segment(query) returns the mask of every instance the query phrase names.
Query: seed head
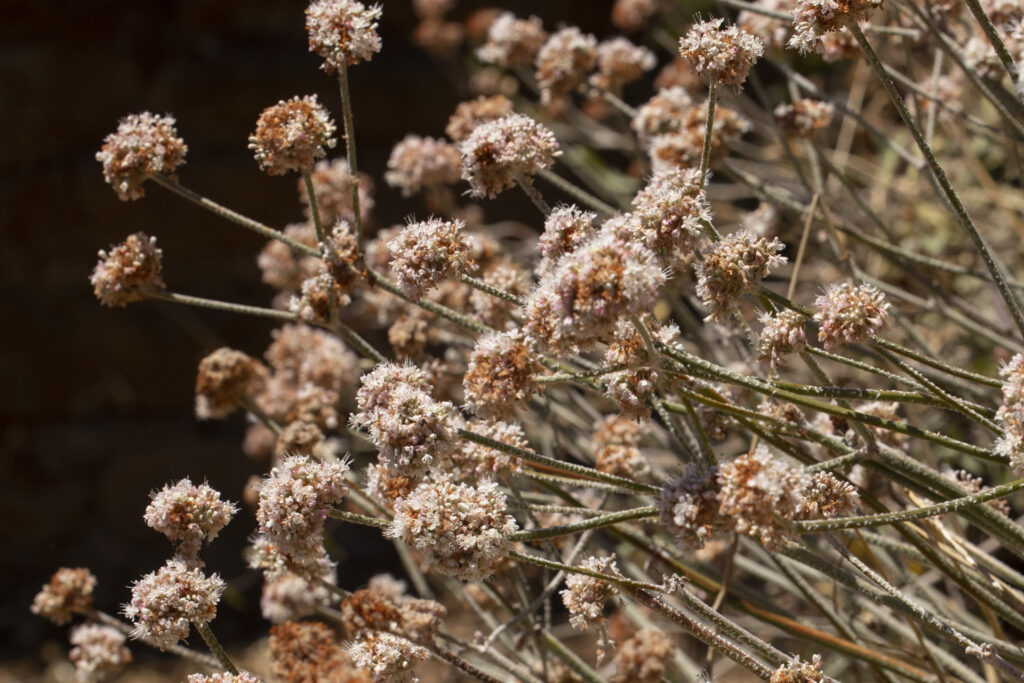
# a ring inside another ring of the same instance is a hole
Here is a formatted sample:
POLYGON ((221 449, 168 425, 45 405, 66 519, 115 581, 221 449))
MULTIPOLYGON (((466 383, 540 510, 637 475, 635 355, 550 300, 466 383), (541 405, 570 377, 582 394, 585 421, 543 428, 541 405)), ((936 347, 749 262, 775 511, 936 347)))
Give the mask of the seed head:
POLYGON ((405 583, 383 574, 372 577, 366 588, 356 591, 343 600, 340 605, 341 619, 347 637, 360 638, 374 631, 388 631, 418 643, 431 643, 436 636, 448 609, 436 601, 415 598, 407 595, 405 583))
POLYGON ((506 67, 533 62, 548 36, 544 29, 540 18, 532 16, 528 19, 518 19, 510 12, 504 12, 491 23, 488 31, 487 42, 477 50, 477 56, 481 61, 506 67))
POLYGON ((573 252, 587 241, 592 238, 596 231, 593 222, 596 217, 596 213, 583 211, 576 204, 565 206, 560 206, 551 211, 545 220, 544 231, 539 240, 540 249, 542 256, 552 262, 557 261, 564 254, 573 252))
POLYGON ((193 485, 190 479, 186 478, 172 485, 167 485, 160 491, 151 494, 151 501, 144 514, 146 525, 165 535, 169 540, 178 544, 178 555, 188 562, 196 562, 202 543, 213 540, 237 512, 237 508, 230 502, 222 501, 220 493, 205 484, 199 486, 193 485))
POLYGON ((740 86, 746 78, 752 66, 763 53, 764 46, 760 39, 736 26, 722 27, 724 19, 720 18, 696 23, 679 42, 679 54, 689 62, 698 73, 711 83, 740 86))
POLYGON ((644 73, 654 68, 657 63, 655 55, 645 47, 636 45, 624 37, 617 37, 601 42, 597 47, 597 73, 591 77, 591 82, 596 86, 614 93, 619 93, 625 85, 643 77, 644 73))
POLYGON ((370 672, 375 683, 416 683, 421 679, 411 670, 416 662, 428 660, 431 654, 428 650, 405 639, 387 632, 377 631, 367 633, 349 647, 348 653, 354 663, 360 670, 370 672))
POLYGON ((808 99, 799 99, 790 104, 783 104, 778 106, 773 113, 776 124, 787 135, 800 138, 808 138, 818 131, 827 127, 831 122, 833 114, 833 106, 830 102, 808 99))
POLYGON ((309 50, 318 54, 324 61, 321 67, 327 74, 370 60, 381 48, 381 40, 377 30, 382 10, 380 4, 369 7, 354 0, 315 0, 306 9, 306 29, 309 36, 309 50))
POLYGON ((518 332, 487 334, 479 339, 469 359, 463 381, 467 405, 478 415, 498 419, 509 419, 520 409, 524 408, 527 400, 538 390, 532 378, 540 369, 540 365, 518 332))
POLYGON ((96 577, 86 568, 60 568, 52 576, 48 584, 44 585, 34 599, 31 609, 33 613, 45 618, 58 625, 67 624, 74 613, 86 613, 92 610, 93 602, 93 591, 97 582, 96 577))
POLYGON ((855 344, 863 342, 881 331, 887 320, 890 305, 885 301, 883 294, 872 285, 865 284, 856 287, 847 283, 840 283, 829 287, 823 295, 816 298, 815 305, 819 309, 814 318, 819 325, 819 341, 823 342, 826 349, 830 350, 845 344, 855 344))
POLYGON ((435 287, 448 275, 459 275, 473 271, 475 267, 471 254, 472 238, 466 238, 461 234, 466 224, 461 220, 446 221, 438 218, 433 218, 426 221, 410 222, 397 237, 387 243, 387 248, 392 257, 390 266, 399 287, 408 298, 415 301, 435 287))
POLYGON ((790 309, 786 309, 775 315, 766 312, 759 315, 758 319, 764 326, 758 338, 757 347, 757 359, 766 366, 775 369, 781 367, 785 364, 784 355, 802 352, 806 346, 806 336, 804 330, 804 315, 790 309))
POLYGON ((120 670, 132 660, 131 653, 125 645, 125 636, 118 630, 110 626, 89 623, 76 626, 70 631, 70 642, 74 646, 69 653, 69 659, 74 665, 79 681, 98 681, 120 670))
MULTIPOLYGON (((604 623, 604 610, 606 603, 616 596, 616 589, 610 582, 583 574, 570 573, 565 580, 566 588, 560 592, 564 604, 570 615, 570 624, 577 630, 588 630, 591 625, 604 623)), ((580 565, 583 569, 613 575, 621 575, 616 565, 614 556, 602 557, 591 556, 580 565)))
POLYGON ((804 53, 812 51, 822 52, 822 38, 827 34, 836 32, 848 24, 864 20, 876 8, 882 5, 882 0, 798 0, 793 12, 793 21, 794 34, 787 45, 804 53))
POLYGON ((639 219, 641 231, 637 237, 658 256, 666 267, 677 265, 696 250, 701 233, 703 223, 711 223, 711 212, 698 169, 682 170, 674 169, 657 173, 650 181, 633 199, 634 215, 639 219))
POLYGON ((332 323, 340 311, 348 306, 352 302, 350 297, 326 269, 326 265, 321 262, 320 266, 321 272, 303 281, 300 296, 293 296, 289 303, 289 310, 300 318, 303 322, 322 325, 332 323))
MULTIPOLYGON (((280 571, 265 573, 260 605, 263 618, 275 624, 281 624, 290 620, 296 620, 315 614, 318 607, 329 606, 333 602, 334 594, 325 586, 288 571, 280 571)), ((333 571, 329 571, 326 575, 319 577, 331 584, 336 582, 333 571)))
POLYGON ((651 310, 665 276, 654 253, 639 243, 623 239, 609 230, 603 230, 576 251, 562 257, 555 269, 545 275, 526 304, 527 332, 532 342, 559 352, 575 347, 586 347, 612 334, 619 320, 651 310))
POLYGON ((223 346, 205 357, 199 364, 195 388, 196 395, 195 412, 200 419, 215 419, 225 417, 243 405, 246 400, 251 400, 262 391, 268 377, 268 370, 263 364, 244 353, 223 346))
POLYGON ((462 177, 471 185, 471 195, 494 197, 505 189, 514 185, 518 177, 528 177, 550 167, 561 153, 554 135, 549 129, 527 116, 514 113, 478 125, 459 147, 462 158, 462 177))
POLYGON ((464 141, 478 125, 501 118, 513 112, 513 102, 503 95, 495 95, 493 96, 480 96, 475 99, 458 104, 454 113, 450 118, 445 130, 447 136, 456 143, 464 141))
POLYGON ((297 683, 312 683, 316 681, 344 681, 348 683, 370 683, 370 675, 354 670, 351 659, 338 641, 335 632, 324 623, 313 621, 298 622, 290 621, 271 627, 268 648, 271 673, 279 680, 297 683))
POLYGON ((656 135, 668 133, 678 130, 681 122, 694 105, 693 100, 685 88, 678 86, 660 90, 647 102, 638 108, 636 116, 631 120, 631 126, 636 132, 641 141, 645 141, 656 135))
POLYGON ((105 181, 112 186, 121 201, 135 200, 145 196, 141 185, 151 176, 157 174, 172 177, 177 167, 183 163, 188 149, 183 140, 177 136, 174 118, 170 115, 161 117, 148 112, 127 116, 120 121, 116 132, 107 136, 101 149, 96 155, 96 159, 102 164, 105 181))
POLYGON ((145 299, 145 290, 159 291, 166 288, 161 276, 163 251, 156 247, 156 238, 139 232, 127 237, 121 244, 111 247, 110 251, 99 251, 99 260, 90 277, 90 282, 93 286, 95 295, 102 305, 113 307, 123 307, 128 303, 145 299))
POLYGON ((446 141, 412 135, 408 135, 394 147, 389 159, 385 179, 390 186, 401 189, 403 196, 410 196, 424 187, 434 187, 458 182, 460 178, 460 169, 461 157, 457 149, 446 141))
POLYGON ((801 501, 801 492, 806 482, 805 476, 800 471, 773 457, 768 449, 760 443, 753 453, 744 455, 720 467, 717 474, 719 514, 735 532, 757 538, 767 549, 772 550, 782 542, 788 533, 788 520, 793 519, 801 501))
POLYGON ((712 313, 705 319, 724 323, 736 309, 736 301, 740 295, 754 291, 766 275, 787 260, 779 254, 785 246, 775 238, 758 237, 741 230, 726 237, 705 249, 703 260, 695 265, 697 280, 696 292, 712 313))
POLYGON ((325 156, 324 147, 333 148, 336 142, 333 137, 336 128, 325 108, 319 104, 316 95, 294 98, 265 109, 258 119, 255 132, 249 137, 249 148, 254 150, 254 155, 261 169, 272 175, 281 175, 291 171, 311 171, 317 159, 325 156))
POLYGON ((422 482, 405 498, 395 502, 395 517, 386 532, 387 536, 405 541, 418 551, 425 566, 464 581, 480 581, 489 577, 498 563, 506 556, 512 545, 509 536, 519 529, 515 519, 506 512, 506 497, 494 482, 484 482, 476 486, 455 482, 449 473, 422 482))
POLYGON ((632 637, 618 644, 615 649, 614 660, 617 670, 616 676, 612 679, 613 683, 659 683, 663 680, 669 661, 678 649, 673 641, 658 629, 648 628, 639 631, 632 637))
POLYGON ((536 64, 536 77, 541 93, 541 102, 548 105, 552 100, 566 95, 583 82, 596 60, 596 38, 592 35, 582 33, 577 27, 568 27, 555 32, 541 48, 537 55, 536 64))
POLYGON ((199 568, 190 568, 180 560, 172 559, 156 572, 148 574, 133 584, 131 601, 123 607, 123 614, 134 623, 133 637, 145 640, 162 651, 188 637, 190 624, 202 625, 212 621, 216 615, 216 607, 225 588, 225 584, 218 575, 206 576, 199 568))

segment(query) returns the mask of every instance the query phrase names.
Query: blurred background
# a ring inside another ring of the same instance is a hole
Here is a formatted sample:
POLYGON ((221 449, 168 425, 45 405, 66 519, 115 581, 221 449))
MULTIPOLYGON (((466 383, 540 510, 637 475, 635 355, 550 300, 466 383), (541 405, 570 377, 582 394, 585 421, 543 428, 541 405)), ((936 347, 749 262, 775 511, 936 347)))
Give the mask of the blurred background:
MULTIPOLYGON (((0 657, 16 680, 67 652, 67 632, 28 612, 32 597, 58 566, 88 566, 99 579, 95 604, 112 613, 127 599, 129 582, 163 564, 172 546, 141 522, 149 492, 184 476, 208 483, 238 501, 247 477, 264 469, 242 455, 242 418, 200 424, 192 415, 195 368, 205 353, 225 344, 259 357, 269 341, 271 322, 147 302, 116 310, 99 306, 87 281, 98 252, 139 229, 157 237, 164 252, 165 280, 172 291, 266 306, 273 291, 261 283, 255 259, 263 240, 150 184, 142 201, 122 203, 105 183, 94 155, 121 116, 145 110, 173 114, 190 151, 179 176, 183 184, 275 227, 302 219, 294 178, 261 174, 246 145, 260 111, 281 99, 315 92, 341 123, 337 81, 318 70, 319 59, 307 51, 302 1, 42 2, 26 3, 0 25, 0 231, 0 281, 3 285, 0 350, 0 443, 3 495, 0 499, 0 536, 4 598, 0 613, 0 657)), ((451 78, 453 67, 429 56, 409 40, 416 21, 409 1, 388 1, 384 7, 381 54, 350 71, 360 168, 376 180, 375 228, 426 210, 419 199, 405 200, 382 181, 391 147, 409 132, 440 137, 455 104, 470 95, 451 78)), ((231 587, 216 623, 218 635, 230 646, 264 633, 269 625, 259 617, 259 577, 244 570, 241 551, 256 522, 245 507, 205 555, 209 569, 222 573, 231 587)), ((397 560, 377 533, 349 525, 336 534, 340 585, 353 589, 379 571, 396 570, 397 560)), ((549 29, 568 22, 603 37, 611 33, 608 2, 515 2, 517 15, 540 14, 549 29)), ((484 204, 488 217, 535 219, 535 211, 515 192, 484 204)), ((462 1, 450 17, 461 20, 487 3, 462 1)))

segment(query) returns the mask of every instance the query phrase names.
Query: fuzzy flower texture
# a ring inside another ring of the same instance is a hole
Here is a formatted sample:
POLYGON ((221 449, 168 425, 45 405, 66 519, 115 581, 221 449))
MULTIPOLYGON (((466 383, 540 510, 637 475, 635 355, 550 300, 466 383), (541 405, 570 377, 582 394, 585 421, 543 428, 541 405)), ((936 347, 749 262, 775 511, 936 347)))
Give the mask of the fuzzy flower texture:
POLYGON ((146 112, 122 118, 116 132, 107 136, 101 149, 96 155, 96 160, 102 163, 105 181, 113 187, 119 198, 123 201, 139 199, 145 195, 141 184, 153 175, 172 176, 176 168, 183 163, 188 149, 183 140, 177 134, 173 116, 159 116, 146 112))
POLYGON ((448 274, 461 275, 472 271, 475 267, 471 253, 473 244, 472 240, 463 236, 464 222, 460 220, 448 221, 441 219, 432 219, 425 221, 409 223, 398 236, 387 243, 388 252, 393 256, 390 266, 404 295, 415 301, 439 284, 448 274))
POLYGON ((178 544, 178 554, 187 561, 196 561, 203 542, 213 540, 228 523, 238 510, 233 504, 221 500, 219 492, 205 484, 196 487, 187 477, 173 485, 167 485, 161 491, 151 494, 152 499, 144 514, 144 520, 148 526, 165 535, 169 540, 178 544))
POLYGON ((207 576, 199 568, 191 568, 181 561, 172 559, 156 572, 148 574, 133 584, 131 601, 124 606, 123 612, 135 625, 133 637, 142 639, 163 650, 187 638, 191 624, 203 625, 213 620, 216 615, 216 607, 225 588, 225 582, 217 575, 207 576))
POLYGON ((735 26, 723 27, 724 19, 719 19, 699 22, 691 27, 687 34, 679 40, 679 51, 682 57, 691 63, 696 72, 712 83, 740 86, 747 76, 751 68, 758 58, 762 56, 764 48, 762 41, 755 36, 735 26))
POLYGON ((165 286, 162 277, 162 251, 156 245, 156 239, 140 232, 128 236, 123 243, 113 247, 108 251, 102 250, 98 254, 100 259, 90 277, 90 282, 93 286, 95 295, 102 305, 113 307, 122 307, 129 303, 146 299, 146 290, 155 291, 163 290, 165 286))
POLYGON ((511 187, 518 181, 551 167, 555 158, 561 154, 554 134, 546 127, 528 116, 512 113, 501 118, 486 122, 476 127, 460 147, 462 158, 462 176, 470 185, 473 197, 494 197, 505 189, 511 187))
POLYGON ((259 117, 255 131, 249 138, 249 148, 254 150, 254 155, 261 169, 272 175, 282 175, 290 171, 311 171, 317 159, 325 157, 324 147, 333 148, 336 142, 333 138, 336 128, 327 111, 318 101, 315 95, 303 97, 294 97, 266 109, 259 117))
POLYGON ((368 7, 354 0, 316 0, 306 8, 306 27, 309 38, 309 49, 325 60, 321 68, 328 74, 371 59, 381 48, 381 40, 377 30, 382 10, 379 5, 368 7))

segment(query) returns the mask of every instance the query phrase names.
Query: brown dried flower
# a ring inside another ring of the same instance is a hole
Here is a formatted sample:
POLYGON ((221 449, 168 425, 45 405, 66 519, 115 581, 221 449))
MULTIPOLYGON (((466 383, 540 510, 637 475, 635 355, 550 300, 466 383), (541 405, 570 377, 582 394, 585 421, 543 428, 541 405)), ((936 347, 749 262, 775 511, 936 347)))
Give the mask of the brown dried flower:
POLYGON ((501 118, 479 124, 459 146, 462 157, 462 177, 471 185, 471 195, 493 197, 515 184, 518 178, 531 176, 552 166, 556 157, 561 155, 555 136, 548 128, 528 116, 512 113, 501 118))
POLYGON ((507 67, 519 64, 527 64, 533 62, 542 46, 547 39, 547 35, 539 18, 532 15, 529 19, 518 19, 510 12, 504 12, 491 23, 488 32, 486 44, 477 50, 477 56, 481 61, 507 67))
POLYGON ((249 148, 254 150, 254 155, 261 169, 272 175, 281 175, 291 171, 311 171, 317 159, 325 156, 324 147, 332 148, 336 143, 333 137, 336 128, 325 108, 320 105, 315 94, 279 102, 263 111, 258 120, 255 132, 249 138, 249 148))
POLYGON ((188 149, 183 140, 176 135, 175 120, 172 116, 158 116, 148 112, 126 116, 120 121, 116 132, 107 136, 101 149, 96 155, 96 160, 102 163, 105 181, 112 186, 122 201, 134 200, 145 196, 141 185, 151 176, 157 174, 172 177, 177 167, 183 163, 188 149))
POLYGON ((582 33, 577 27, 568 27, 555 32, 543 45, 537 55, 536 64, 536 78, 541 91, 541 102, 546 105, 556 98, 566 95, 584 81, 586 74, 593 66, 596 60, 596 38, 592 35, 582 33))
POLYGON ((763 53, 763 44, 759 38, 735 26, 723 27, 724 19, 720 18, 696 23, 679 42, 679 54, 691 63, 695 70, 709 82, 739 87, 746 78, 752 66, 763 53))
POLYGON ((854 344, 863 342, 879 332, 884 326, 888 317, 889 304, 885 302, 884 295, 872 285, 853 286, 848 283, 840 283, 829 287, 824 294, 816 298, 815 305, 819 310, 814 317, 819 326, 819 341, 823 342, 826 349, 832 349, 845 344, 854 344))
POLYGON ((424 138, 416 135, 408 135, 394 147, 388 161, 385 179, 389 185, 401 189, 403 196, 410 196, 421 189, 456 183, 460 178, 460 170, 461 156, 456 148, 443 139, 439 140, 429 137, 424 138))
POLYGON ((723 323, 736 309, 736 301, 740 295, 754 291, 764 277, 780 265, 787 261, 780 253, 785 246, 775 238, 757 237, 742 230, 727 236, 705 249, 702 260, 695 265, 697 280, 696 292, 711 312, 707 319, 723 323))
POLYGON ((341 602, 340 609, 346 636, 357 639, 372 631, 388 631, 418 643, 431 643, 441 627, 441 620, 447 615, 447 609, 436 601, 416 598, 406 595, 406 584, 384 573, 370 579, 366 588, 355 591, 341 602))
POLYGON ((357 671, 343 646, 339 643, 333 630, 323 623, 314 621, 299 622, 289 621, 271 628, 268 648, 271 674, 291 683, 316 683, 323 681, 330 683, 369 683, 373 680, 368 673, 357 671))
POLYGON ((225 417, 243 405, 244 401, 253 399, 262 389, 268 377, 268 370, 263 364, 244 353, 223 346, 205 357, 199 364, 196 382, 196 396, 195 413, 201 419, 213 419, 225 417))
POLYGON ((526 402, 537 390, 533 377, 540 369, 539 363, 529 349, 518 332, 485 335, 479 339, 469 359, 463 381, 467 405, 476 413, 482 416, 498 419, 507 419, 513 417, 516 411, 524 407, 526 402))
POLYGON ((463 237, 464 222, 458 219, 451 221, 433 218, 426 221, 410 222, 397 237, 387 243, 387 249, 392 258, 389 265, 404 295, 415 302, 450 274, 455 276, 474 271, 475 265, 470 254, 472 247, 472 238, 463 237))
POLYGON ((102 305, 113 307, 123 307, 128 303, 145 299, 147 290, 159 291, 166 288, 161 276, 163 251, 156 246, 156 239, 139 232, 127 237, 124 242, 111 248, 109 252, 102 250, 98 254, 100 259, 90 277, 90 282, 93 286, 95 295, 102 305))
POLYGON ((315 0, 306 8, 306 27, 309 37, 309 50, 318 54, 324 61, 321 67, 328 74, 371 59, 381 48, 381 40, 377 30, 382 10, 380 4, 369 7, 354 0, 315 0))
POLYGON ((50 580, 35 597, 31 609, 33 613, 48 619, 58 625, 67 624, 74 613, 86 613, 92 610, 93 602, 93 591, 97 582, 96 577, 86 568, 61 568, 52 575, 50 580))

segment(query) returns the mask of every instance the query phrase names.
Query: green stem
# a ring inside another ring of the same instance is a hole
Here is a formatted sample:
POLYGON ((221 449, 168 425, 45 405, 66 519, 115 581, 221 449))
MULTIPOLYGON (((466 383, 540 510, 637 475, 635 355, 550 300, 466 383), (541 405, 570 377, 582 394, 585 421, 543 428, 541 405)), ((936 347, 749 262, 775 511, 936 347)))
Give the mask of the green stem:
POLYGON ((310 172, 309 170, 303 170, 302 175, 307 195, 318 244, 323 245, 326 241, 326 236, 322 225, 318 203, 310 172))
POLYGON ((663 587, 655 584, 633 580, 620 575, 608 574, 587 569, 580 566, 570 565, 546 559, 538 556, 517 551, 509 551, 508 557, 542 567, 574 574, 579 574, 606 581, 622 587, 630 587, 647 591, 664 591, 663 587))
POLYGON ((295 241, 289 238, 278 231, 229 209, 183 186, 171 179, 161 175, 152 175, 152 179, 163 187, 204 208, 219 216, 257 233, 266 238, 283 242, 297 251, 309 255, 319 257, 319 251, 313 248, 295 241))
POLYGON ((1013 292, 1009 287, 1002 269, 975 225, 925 139, 923 134, 912 118, 902 98, 878 57, 856 22, 852 22, 848 27, 872 66, 902 120, 909 130, 923 155, 933 176, 953 210, 958 222, 972 241, 981 256, 1017 326, 1018 331, 1024 336, 1024 315, 1013 292))
POLYGON ((463 283, 492 296, 514 304, 521 307, 525 306, 526 301, 511 293, 491 285, 477 278, 467 275, 461 275, 459 280, 463 283))
POLYGON ((330 329, 336 333, 364 357, 371 360, 375 363, 384 363, 387 359, 359 334, 340 321, 336 321, 331 325, 330 329))
POLYGON ((525 542, 570 535, 590 529, 606 527, 620 522, 658 516, 658 510, 657 506, 647 506, 608 514, 579 522, 540 529, 519 531, 511 536, 512 540, 525 542))
POLYGON ((381 274, 368 269, 367 277, 370 282, 381 287, 387 291, 408 302, 468 329, 480 334, 495 332, 493 328, 471 319, 441 304, 424 299, 413 300, 408 297, 399 289, 395 283, 381 274))
POLYGON ((714 118, 716 109, 718 90, 716 81, 712 80, 709 86, 707 106, 705 135, 701 154, 700 171, 701 187, 705 186, 710 158, 714 124, 714 118))
POLYGON ((611 217, 617 215, 619 211, 610 205, 567 180, 549 170, 545 169, 539 171, 538 175, 553 186, 569 195, 582 204, 586 205, 606 217, 611 217))
POLYGON ((515 177, 516 183, 523 191, 542 214, 546 217, 551 213, 551 209, 540 193, 534 186, 531 180, 518 172, 515 177))
POLYGON ((207 623, 195 623, 194 625, 211 652, 217 659, 227 672, 237 676, 239 672, 230 659, 210 628, 207 623))
POLYGON ((814 520, 795 522, 794 527, 801 532, 826 531, 838 529, 847 529, 886 525, 904 521, 926 518, 960 510, 995 499, 1004 497, 1024 488, 1024 478, 975 494, 916 509, 882 514, 832 519, 814 520))
POLYGON ((361 525, 385 529, 392 525, 388 521, 369 516, 342 510, 330 510, 327 514, 328 517, 361 525))
POLYGON ((346 146, 347 161, 352 181, 351 194, 354 228, 354 235, 357 246, 361 246, 363 238, 363 229, 360 209, 355 136, 349 84, 348 80, 347 65, 342 63, 338 69, 338 76, 343 109, 343 122, 346 146))
POLYGON ((297 321, 299 316, 290 312, 245 305, 162 291, 150 290, 145 293, 148 298, 215 310, 219 310, 291 322, 297 321))

